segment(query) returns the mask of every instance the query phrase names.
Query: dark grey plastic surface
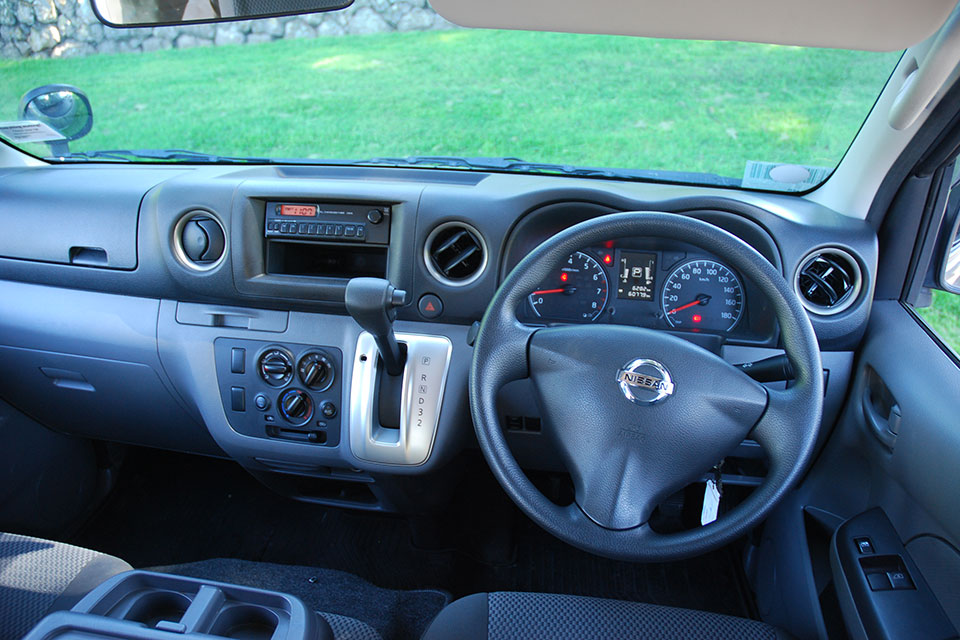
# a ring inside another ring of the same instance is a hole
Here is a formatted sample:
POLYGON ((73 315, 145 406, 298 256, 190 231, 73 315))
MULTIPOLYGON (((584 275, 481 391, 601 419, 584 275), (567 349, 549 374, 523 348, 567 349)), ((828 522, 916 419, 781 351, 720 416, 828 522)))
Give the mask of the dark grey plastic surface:
POLYGON ((0 180, 0 226, 5 231, 0 236, 0 257, 79 266, 131 270, 137 266, 137 228, 141 199, 152 185, 172 174, 168 169, 151 169, 130 173, 123 179, 107 179, 93 171, 74 171, 66 172, 50 169, 27 169, 3 176, 0 180))
POLYGON ((171 640, 187 637, 241 638, 245 640, 333 640, 333 634, 326 622, 294 596, 251 588, 172 575, 130 570, 111 578, 89 593, 68 612, 58 612, 42 620, 26 638, 32 640, 55 638, 114 638, 128 640, 171 640))

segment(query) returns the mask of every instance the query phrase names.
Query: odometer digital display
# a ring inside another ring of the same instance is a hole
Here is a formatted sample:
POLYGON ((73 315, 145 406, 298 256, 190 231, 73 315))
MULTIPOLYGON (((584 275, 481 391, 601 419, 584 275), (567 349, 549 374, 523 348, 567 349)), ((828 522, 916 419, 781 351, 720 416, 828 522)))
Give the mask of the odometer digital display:
POLYGON ((629 251, 620 251, 619 263, 617 298, 622 299, 648 301, 654 300, 655 294, 655 281, 657 266, 657 255, 653 253, 629 251))
POLYGON ((729 332, 737 325, 743 312, 744 298, 741 283, 729 268, 713 260, 699 259, 686 262, 678 266, 666 280, 662 295, 662 310, 670 327, 694 330, 729 332))
POLYGON ((291 204, 284 204, 280 206, 280 216, 307 217, 316 217, 318 213, 318 207, 315 205, 291 204))

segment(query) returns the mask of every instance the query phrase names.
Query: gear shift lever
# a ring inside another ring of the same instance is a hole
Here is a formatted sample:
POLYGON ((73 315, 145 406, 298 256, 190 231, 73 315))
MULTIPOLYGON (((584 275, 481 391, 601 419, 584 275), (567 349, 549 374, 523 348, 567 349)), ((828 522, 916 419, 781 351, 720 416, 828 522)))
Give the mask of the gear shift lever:
POLYGON ((399 376, 404 372, 404 358, 396 339, 392 325, 396 317, 396 308, 407 304, 407 292, 395 288, 388 280, 375 278, 353 278, 347 284, 345 296, 347 311, 359 325, 374 337, 387 373, 392 376, 399 376))

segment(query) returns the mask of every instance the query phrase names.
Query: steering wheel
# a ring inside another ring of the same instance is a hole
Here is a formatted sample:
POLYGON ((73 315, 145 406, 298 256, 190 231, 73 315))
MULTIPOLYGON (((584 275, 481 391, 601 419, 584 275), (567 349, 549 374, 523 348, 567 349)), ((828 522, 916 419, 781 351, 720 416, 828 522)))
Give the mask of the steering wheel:
POLYGON ((656 212, 634 212, 608 215, 583 222, 551 237, 524 258, 502 283, 485 313, 476 340, 470 375, 470 405, 479 445, 495 477, 522 511, 547 531, 570 544, 597 555, 629 561, 663 561, 695 556, 729 543, 760 523, 801 477, 811 457, 820 425, 823 396, 822 367, 817 339, 802 304, 776 268, 742 240, 706 222, 676 214, 656 212), (588 325, 536 328, 518 322, 516 311, 524 299, 574 252, 588 246, 622 238, 650 236, 678 240, 706 248, 752 281, 769 300, 780 326, 783 346, 796 375, 794 382, 787 390, 769 390, 713 353, 666 332, 628 326, 588 325), (749 436, 768 454, 769 470, 761 484, 744 501, 709 525, 677 533, 659 534, 648 523, 653 511, 665 498, 701 477, 749 436), (568 506, 557 506, 535 488, 510 452, 498 419, 497 392, 509 382, 530 377, 544 418, 543 434, 555 442, 573 482, 576 500, 568 506))

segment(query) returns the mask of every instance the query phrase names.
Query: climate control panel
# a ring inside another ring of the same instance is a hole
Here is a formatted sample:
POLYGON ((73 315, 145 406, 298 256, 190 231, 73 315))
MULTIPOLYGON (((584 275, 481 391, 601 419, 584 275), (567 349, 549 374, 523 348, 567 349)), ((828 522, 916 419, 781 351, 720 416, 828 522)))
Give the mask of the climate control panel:
POLYGON ((342 398, 342 352, 334 347, 220 338, 214 342, 219 387, 226 414, 233 430, 248 436, 289 440, 330 447, 339 446, 342 398))

